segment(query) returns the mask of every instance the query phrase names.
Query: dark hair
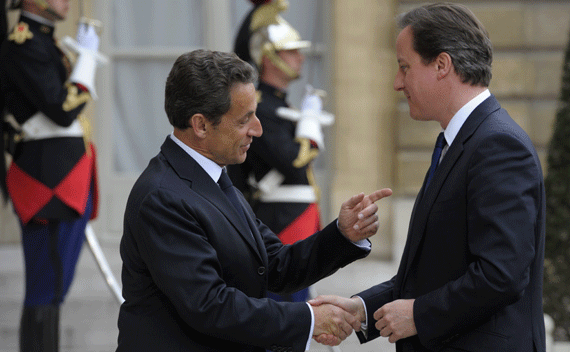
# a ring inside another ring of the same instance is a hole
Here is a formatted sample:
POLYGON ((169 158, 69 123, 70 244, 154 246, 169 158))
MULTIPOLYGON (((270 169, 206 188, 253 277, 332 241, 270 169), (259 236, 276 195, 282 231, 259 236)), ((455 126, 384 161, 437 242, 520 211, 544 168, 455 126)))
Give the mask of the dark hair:
POLYGON ((189 127, 189 120, 193 115, 198 113, 202 114, 215 125, 219 123, 223 115, 228 112, 231 106, 231 98, 230 91, 235 83, 255 83, 257 79, 257 73, 252 66, 239 58, 236 54, 206 50, 196 50, 181 55, 174 64, 166 81, 165 96, 165 110, 170 123, 175 127, 183 130, 189 127))
POLYGON ((468 8, 460 4, 444 3, 437 3, 419 7, 401 15, 398 19, 398 25, 402 30, 410 25, 413 35, 414 50, 421 56, 425 65, 434 61, 440 53, 444 52, 450 55, 456 72, 466 84, 488 86, 492 76, 491 70, 492 60, 492 45, 487 32, 481 23, 468 8))

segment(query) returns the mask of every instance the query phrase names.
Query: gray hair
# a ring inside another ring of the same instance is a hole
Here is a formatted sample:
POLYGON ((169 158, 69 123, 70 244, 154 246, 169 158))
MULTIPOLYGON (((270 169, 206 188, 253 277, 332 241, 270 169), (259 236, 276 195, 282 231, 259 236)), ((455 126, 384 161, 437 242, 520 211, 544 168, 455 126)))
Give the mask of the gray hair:
POLYGON ((181 55, 175 62, 166 81, 165 96, 165 111, 172 126, 183 130, 188 128, 190 118, 197 113, 203 114, 207 119, 215 125, 219 124, 223 115, 228 112, 231 107, 231 88, 237 83, 255 83, 257 79, 257 72, 251 65, 242 60, 234 53, 227 53, 200 49, 181 55))

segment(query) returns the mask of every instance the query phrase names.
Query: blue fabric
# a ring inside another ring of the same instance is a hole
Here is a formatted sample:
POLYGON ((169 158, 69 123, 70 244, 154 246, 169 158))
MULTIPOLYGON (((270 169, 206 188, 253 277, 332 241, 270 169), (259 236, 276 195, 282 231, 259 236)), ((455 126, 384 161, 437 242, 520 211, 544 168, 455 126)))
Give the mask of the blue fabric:
POLYGON ((446 141, 444 137, 444 132, 441 132, 438 136, 432 156, 431 166, 430 167, 426 183, 424 190, 427 189, 434 175, 438 165, 440 157, 441 157, 442 151, 446 143, 446 141))
POLYGON ((90 192, 85 212, 83 216, 77 220, 52 222, 48 225, 41 225, 30 222, 24 227, 21 223, 22 231, 22 241, 24 253, 26 284, 24 305, 29 307, 33 306, 54 304, 59 306, 63 301, 71 285, 75 271, 76 266, 85 236, 85 228, 92 212, 92 193, 90 192))
POLYGON ((306 288, 294 293, 293 293, 289 295, 281 295, 270 292, 268 292, 268 298, 281 302, 306 302, 309 298, 309 288, 306 288))

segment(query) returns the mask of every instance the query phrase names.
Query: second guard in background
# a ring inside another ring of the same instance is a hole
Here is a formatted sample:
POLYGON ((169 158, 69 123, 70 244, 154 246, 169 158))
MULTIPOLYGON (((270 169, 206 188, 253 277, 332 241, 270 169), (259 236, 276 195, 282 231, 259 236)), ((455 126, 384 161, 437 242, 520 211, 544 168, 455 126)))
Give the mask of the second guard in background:
POLYGON ((55 23, 66 18, 69 7, 69 0, 8 0, 10 8, 22 10, 18 23, 3 42, 0 51, 0 85, 7 113, 6 120, 2 115, 4 146, 13 157, 3 184, 3 191, 9 195, 21 225, 25 264, 25 298, 20 326, 20 351, 59 351, 59 320, 60 308, 72 282, 78 257, 84 241, 86 223, 96 216, 97 192, 95 150, 89 139, 90 130, 88 122, 81 114, 87 102, 95 96, 94 77, 97 64, 99 38, 93 27, 86 24, 79 24, 76 42, 71 40, 78 55, 74 65, 58 45, 54 35, 55 23))
MULTIPOLYGON (((277 234, 284 244, 290 244, 307 237, 320 229, 319 192, 312 170, 312 162, 324 148, 322 125, 332 123, 333 116, 322 111, 322 92, 307 86, 300 111, 291 109, 287 100, 287 90, 291 82, 299 78, 305 57, 299 50, 310 47, 311 42, 302 40, 299 33, 278 14, 287 9, 287 2, 282 0, 268 1, 251 1, 255 5, 243 22, 236 38, 234 50, 240 58, 253 64, 259 71, 257 116, 262 124, 263 135, 253 140, 246 161, 242 164, 228 166, 228 171, 233 183, 245 194, 258 218, 277 234)), ((276 294, 270 293, 269 297, 281 301, 305 301, 309 294, 309 288, 298 292, 276 294)))

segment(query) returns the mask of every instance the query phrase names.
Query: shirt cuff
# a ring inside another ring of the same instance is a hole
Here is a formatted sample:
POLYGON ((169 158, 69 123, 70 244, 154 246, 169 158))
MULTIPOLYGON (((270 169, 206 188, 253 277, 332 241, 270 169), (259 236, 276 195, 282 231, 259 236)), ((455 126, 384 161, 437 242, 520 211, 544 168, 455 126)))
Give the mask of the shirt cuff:
POLYGON ((311 314, 311 325, 310 332, 306 346, 306 347, 305 351, 309 351, 312 338, 314 330, 315 321, 314 314, 312 306, 308 303, 306 303, 308 306, 310 310, 311 314))
MULTIPOLYGON (((355 245, 362 249, 364 249, 370 251, 371 249, 371 242, 367 239, 362 239, 364 240, 360 240, 357 242, 351 242, 355 245)), ((337 217, 336 224, 337 228, 340 232, 340 229, 338 225, 338 219, 337 217)))
POLYGON ((366 337, 364 338, 368 338, 368 317, 367 312, 366 305, 363 299, 359 296, 356 295, 352 297, 356 297, 360 299, 363 305, 365 313, 365 322, 361 323, 361 333, 366 337))
POLYGON ((370 251, 371 249, 371 243, 368 239, 364 239, 357 242, 353 242, 354 244, 355 245, 360 248, 363 249, 370 251))

